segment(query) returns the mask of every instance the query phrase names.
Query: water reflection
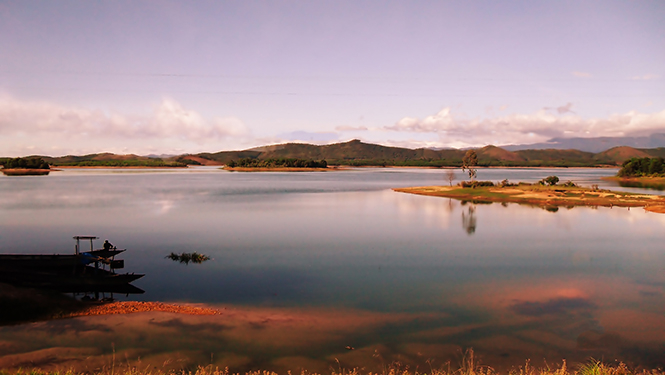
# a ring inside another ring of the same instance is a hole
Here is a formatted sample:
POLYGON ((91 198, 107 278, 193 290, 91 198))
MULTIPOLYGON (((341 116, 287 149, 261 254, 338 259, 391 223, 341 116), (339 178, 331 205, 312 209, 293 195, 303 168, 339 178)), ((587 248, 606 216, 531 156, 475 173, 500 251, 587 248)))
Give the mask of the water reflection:
POLYGON ((642 183, 642 182, 637 181, 633 181, 619 180, 618 182, 619 186, 624 187, 637 188, 648 189, 652 189, 656 190, 661 191, 665 190, 665 184, 642 183))
POLYGON ((462 211, 462 225, 468 235, 472 235, 475 233, 477 225, 477 220, 475 214, 476 209, 475 205, 471 204, 468 207, 466 212, 462 211))
MULTIPOLYGON (((215 305, 222 309, 222 316, 195 316, 161 313, 79 318, 0 328, 0 365, 32 362, 54 367, 49 355, 60 355, 65 368, 109 365, 113 351, 130 362, 173 367, 212 363, 238 370, 256 368, 326 371, 333 365, 381 370, 381 366, 396 360, 414 367, 453 361, 464 348, 473 347, 484 362, 498 368, 524 364, 526 357, 539 366, 545 357, 550 361, 585 361, 588 357, 620 359, 649 367, 665 358, 665 256, 662 245, 665 216, 637 210, 580 207, 573 210, 559 209, 555 215, 540 208, 514 204, 486 204, 396 193, 384 188, 442 183, 440 171, 380 171, 333 174, 268 174, 192 173, 65 175, 33 180, 0 178, 4 190, 0 200, 0 249, 4 252, 28 252, 60 245, 62 233, 93 232, 120 239, 134 251, 126 256, 129 266, 148 275, 134 284, 148 292, 129 299, 215 305), (187 268, 163 256, 184 251, 208 254, 216 260, 187 268)), ((497 176, 496 181, 518 174, 537 180, 558 172, 480 170, 497 176)), ((565 179, 598 179, 594 176, 613 172, 600 170, 587 174, 570 168, 565 179)))

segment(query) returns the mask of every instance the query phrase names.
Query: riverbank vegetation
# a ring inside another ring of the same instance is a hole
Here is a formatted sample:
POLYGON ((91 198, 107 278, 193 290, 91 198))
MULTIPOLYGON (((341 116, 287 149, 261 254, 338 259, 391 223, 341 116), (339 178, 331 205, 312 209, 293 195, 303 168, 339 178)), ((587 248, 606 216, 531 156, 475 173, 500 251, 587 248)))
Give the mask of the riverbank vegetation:
POLYGON ((665 178, 665 160, 661 157, 651 158, 645 157, 643 158, 632 158, 626 161, 622 164, 621 168, 617 174, 617 177, 629 178, 634 177, 658 177, 665 178))
POLYGON ((603 180, 616 181, 619 185, 623 187, 646 188, 660 190, 665 190, 665 160, 661 157, 652 158, 644 157, 642 158, 632 158, 625 161, 615 177, 602 177, 603 180))
POLYGON ((159 168, 170 167, 180 168, 187 167, 187 164, 179 162, 173 161, 168 162, 158 158, 142 160, 144 159, 116 160, 89 160, 69 162, 63 162, 53 165, 59 167, 136 167, 159 168))
POLYGON ((499 202, 525 204, 539 206, 547 209, 562 206, 571 208, 575 206, 634 207, 643 207, 650 212, 665 213, 665 196, 619 192, 600 189, 595 185, 590 188, 580 187, 571 182, 557 184, 559 180, 557 176, 550 176, 534 184, 520 182, 516 184, 505 180, 498 184, 488 181, 477 181, 463 182, 456 186, 429 186, 393 189, 399 192, 452 198, 480 203, 499 202))
POLYGON ((227 163, 225 169, 243 169, 248 168, 271 169, 296 168, 309 169, 325 169, 328 165, 325 160, 320 160, 318 161, 310 159, 309 160, 303 159, 286 158, 266 159, 258 159, 245 158, 237 160, 232 160, 227 163))

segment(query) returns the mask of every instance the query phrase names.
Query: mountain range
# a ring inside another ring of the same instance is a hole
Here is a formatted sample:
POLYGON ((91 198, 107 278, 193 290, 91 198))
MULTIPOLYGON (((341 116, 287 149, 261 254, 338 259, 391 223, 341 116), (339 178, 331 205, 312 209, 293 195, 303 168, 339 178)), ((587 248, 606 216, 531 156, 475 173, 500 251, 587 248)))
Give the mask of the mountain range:
MULTIPOLYGON (((320 146, 308 144, 294 143, 267 146, 240 151, 225 151, 214 153, 203 153, 178 156, 176 160, 182 162, 192 161, 202 164, 224 164, 230 161, 244 158, 263 159, 287 158, 324 160, 333 165, 364 165, 427 166, 459 166, 467 150, 451 149, 434 150, 426 148, 412 149, 385 146, 353 140, 348 142, 320 146)), ((480 166, 616 166, 633 157, 665 157, 665 147, 653 148, 636 148, 625 146, 614 147, 598 153, 569 149, 528 149, 512 151, 505 148, 493 146, 476 149, 480 166)))
POLYGON ((579 137, 575 138, 553 138, 543 143, 501 146, 506 150, 513 151, 532 149, 574 149, 589 152, 598 153, 611 148, 621 146, 626 146, 639 149, 646 148, 654 148, 665 147, 665 133, 656 133, 649 136, 635 137, 603 137, 583 138, 579 137))
MULTIPOLYGON (((354 140, 346 142, 326 145, 316 145, 301 143, 290 143, 260 147, 239 151, 222 151, 214 153, 199 153, 157 158, 153 156, 123 155, 105 153, 76 156, 71 155, 60 157, 40 156, 53 166, 64 165, 82 165, 86 162, 93 162, 103 166, 105 162, 131 161, 155 166, 154 162, 158 160, 171 165, 222 165, 231 161, 245 158, 256 159, 269 159, 284 158, 326 160, 330 165, 375 166, 460 166, 466 150, 456 149, 434 149, 426 148, 412 149, 379 145, 354 140)), ((589 138, 553 139, 549 142, 529 145, 518 145, 499 147, 489 145, 476 150, 480 166, 530 166, 573 167, 618 166, 631 157, 665 157, 665 133, 644 137, 612 138, 611 137, 589 138), (603 144, 611 146, 598 151, 587 151, 600 149, 603 144), (564 148, 576 145, 580 148, 564 148), (627 145, 627 143, 641 146, 637 147, 627 145), (645 145, 654 147, 640 147, 645 145)))

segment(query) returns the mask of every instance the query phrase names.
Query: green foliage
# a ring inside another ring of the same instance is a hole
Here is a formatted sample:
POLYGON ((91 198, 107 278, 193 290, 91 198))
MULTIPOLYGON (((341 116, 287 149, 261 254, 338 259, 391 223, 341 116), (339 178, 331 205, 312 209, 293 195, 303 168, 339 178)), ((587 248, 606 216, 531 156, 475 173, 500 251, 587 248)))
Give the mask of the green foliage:
POLYGON ((651 158, 646 157, 642 158, 632 158, 625 161, 622 165, 622 167, 617 174, 618 177, 645 177, 649 176, 656 177, 665 177, 665 160, 661 157, 651 158))
POLYGON ((504 179, 504 180, 500 182, 500 186, 503 187, 509 187, 516 186, 518 185, 514 183, 510 183, 508 179, 504 179))
POLYGON ((559 178, 556 176, 549 176, 539 181, 539 184, 542 185, 552 186, 556 185, 559 181, 559 178))
POLYGON ((176 157, 175 161, 186 165, 202 165, 200 162, 190 159, 184 156, 181 156, 177 158, 176 157))
POLYGON ((232 160, 227 163, 227 166, 233 168, 237 167, 242 168, 327 168, 327 164, 326 160, 319 160, 321 161, 288 158, 266 159, 257 159, 245 158, 236 161, 232 160))
POLYGON ((468 170, 469 177, 472 181, 477 175, 477 169, 473 167, 478 166, 478 158, 476 152, 473 150, 468 150, 462 160, 462 168, 461 166, 463 172, 468 170))
POLYGON ((1 162, 5 169, 50 169, 49 164, 40 157, 33 157, 23 158, 19 157, 17 158, 11 158, 3 159, 1 162))
POLYGON ((496 185, 491 181, 477 181, 473 180, 475 181, 462 181, 460 184, 461 187, 466 188, 474 188, 474 189, 478 187, 491 187, 496 185))
POLYGON ((59 166, 99 167, 186 167, 187 164, 180 162, 166 162, 161 159, 158 158, 152 159, 143 160, 139 159, 117 160, 89 160, 70 162, 65 162, 56 164, 59 166))
POLYGON ((178 254, 172 252, 164 258, 169 259, 188 265, 190 262, 193 263, 199 264, 212 259, 206 255, 197 253, 198 252, 186 253, 185 252, 178 254))

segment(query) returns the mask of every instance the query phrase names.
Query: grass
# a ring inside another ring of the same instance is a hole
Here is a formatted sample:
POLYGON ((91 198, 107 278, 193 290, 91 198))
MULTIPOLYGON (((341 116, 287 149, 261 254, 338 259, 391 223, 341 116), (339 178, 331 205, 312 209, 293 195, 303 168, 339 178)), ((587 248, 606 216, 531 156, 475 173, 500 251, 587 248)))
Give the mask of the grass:
POLYGON ((473 188, 456 186, 452 187, 444 186, 432 186, 394 189, 395 191, 415 194, 454 198, 467 201, 478 202, 500 202, 524 204, 546 208, 558 206, 572 207, 576 206, 635 207, 644 207, 650 211, 663 213, 665 209, 665 197, 656 195, 638 194, 597 189, 597 187, 587 188, 572 186, 555 185, 551 186, 535 185, 519 183, 519 185, 479 187, 473 188))
MULTIPOLYGON (((625 363, 607 364, 597 360, 591 359, 586 363, 572 368, 568 366, 564 359, 560 366, 539 368, 532 366, 528 360, 524 365, 505 372, 496 371, 491 367, 478 363, 471 348, 465 352, 458 368, 452 368, 449 363, 444 367, 427 371, 411 370, 397 362, 385 367, 379 372, 364 371, 360 369, 343 369, 337 361, 337 368, 332 367, 324 375, 665 375, 665 371, 661 369, 631 369, 625 363)), ((79 372, 70 370, 62 371, 43 371, 36 369, 0 370, 0 375, 292 375, 292 371, 282 374, 268 370, 256 370, 244 372, 232 372, 227 368, 221 369, 212 365, 204 367, 200 366, 194 369, 166 371, 148 367, 144 369, 128 366, 120 369, 113 365, 111 367, 94 372, 79 372)), ((317 375, 319 374, 301 370, 300 375, 317 375)))
POLYGON ((665 177, 602 177, 601 179, 609 181, 613 181, 617 182, 620 186, 625 187, 645 188, 650 189, 661 190, 665 190, 665 177))

